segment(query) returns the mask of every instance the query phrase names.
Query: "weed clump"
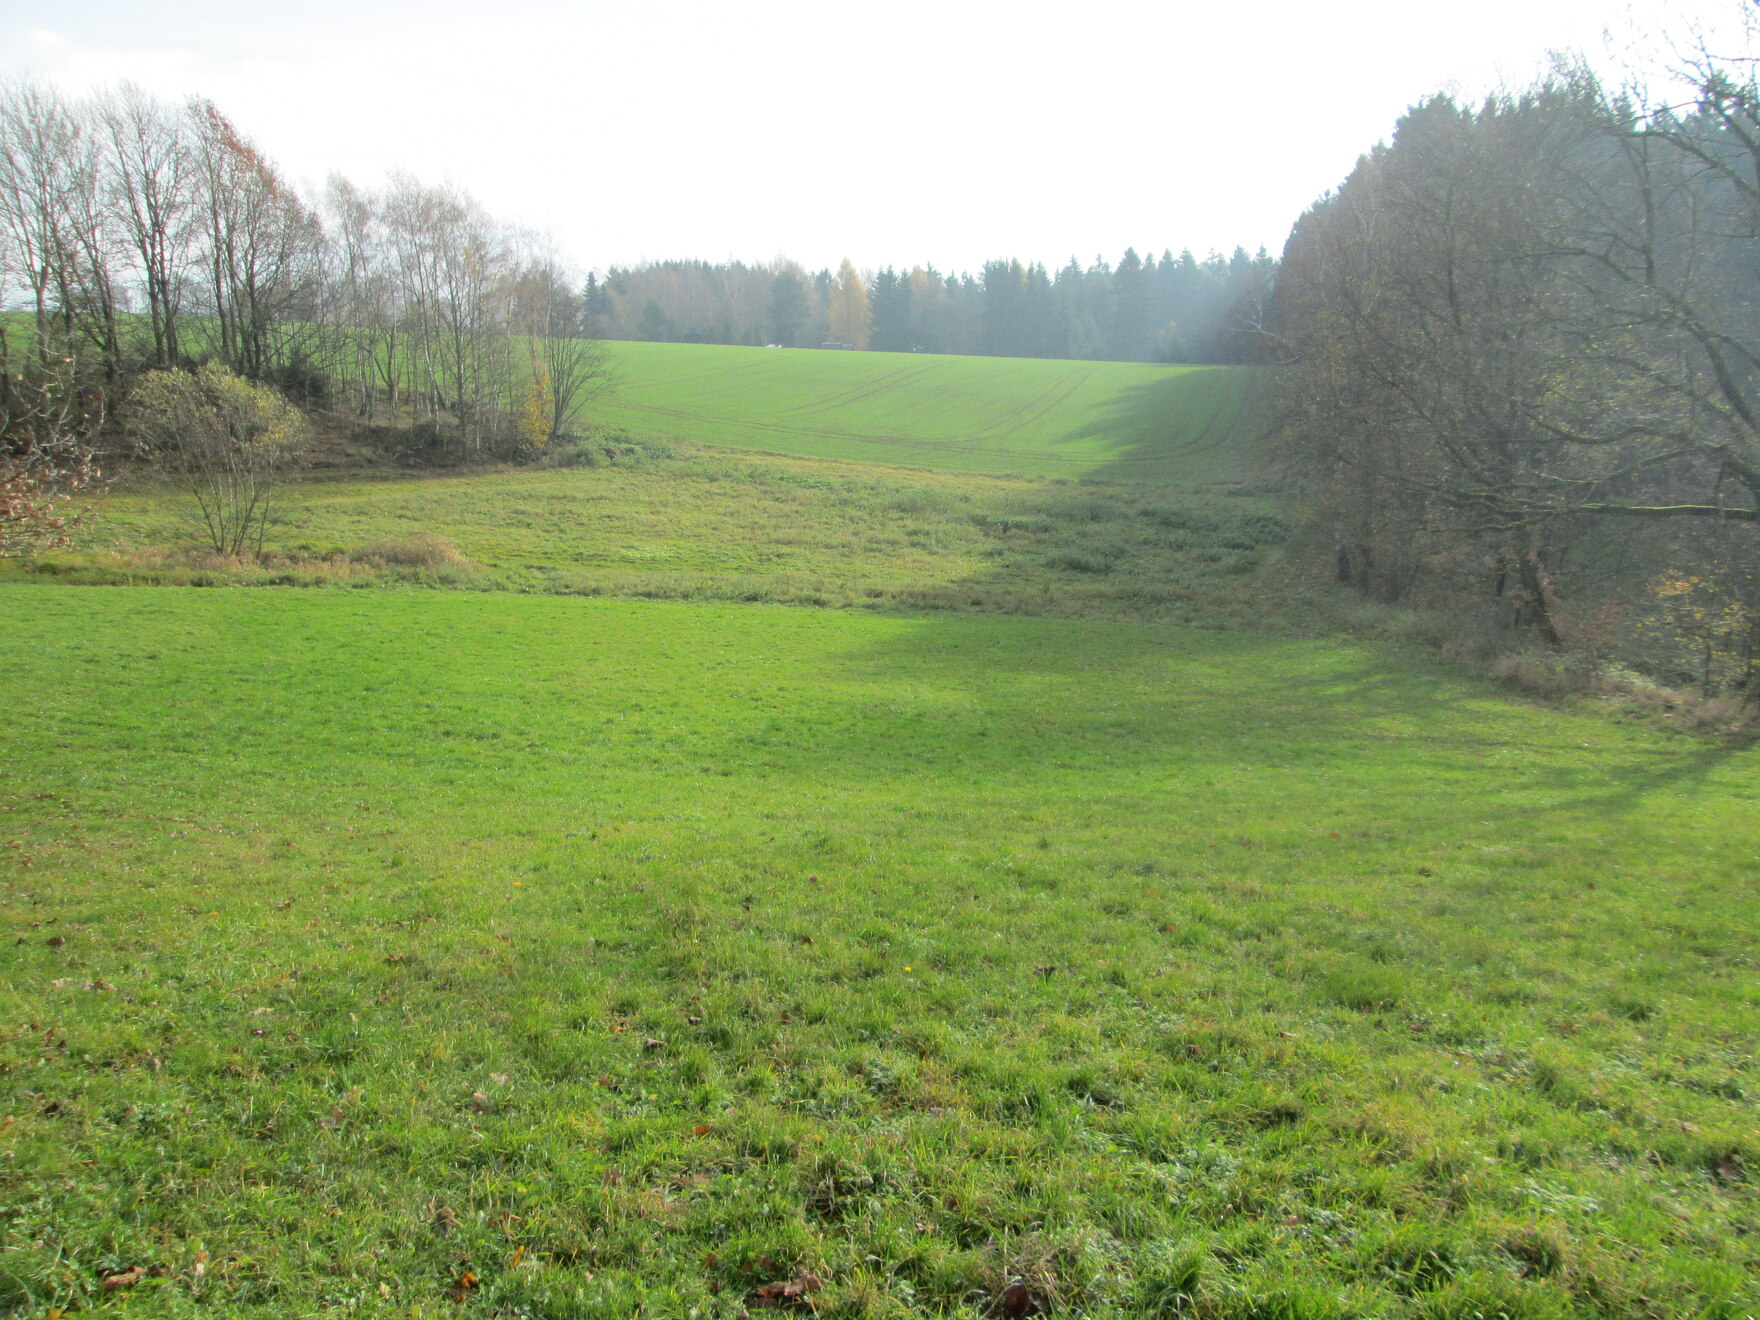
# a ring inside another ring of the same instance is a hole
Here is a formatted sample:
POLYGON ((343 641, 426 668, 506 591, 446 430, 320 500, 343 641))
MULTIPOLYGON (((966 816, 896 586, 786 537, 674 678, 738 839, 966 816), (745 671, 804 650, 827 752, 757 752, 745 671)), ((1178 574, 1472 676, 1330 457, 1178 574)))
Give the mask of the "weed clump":
POLYGON ((349 557, 357 562, 382 566, 419 567, 466 567, 469 561, 447 540, 424 530, 408 537, 379 539, 368 543, 351 552, 349 557))

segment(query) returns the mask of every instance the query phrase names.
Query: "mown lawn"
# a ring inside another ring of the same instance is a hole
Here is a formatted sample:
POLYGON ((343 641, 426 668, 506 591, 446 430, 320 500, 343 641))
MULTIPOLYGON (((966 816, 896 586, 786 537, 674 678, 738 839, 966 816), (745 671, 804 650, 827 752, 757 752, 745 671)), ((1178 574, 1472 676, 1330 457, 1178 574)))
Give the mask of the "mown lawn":
POLYGON ((733 1317, 769 1301, 827 1316, 1748 1316, 1760 1303, 1756 930, 1760 845, 1756 751, 1535 707, 1337 642, 1131 623, 452 592, 91 588, 17 584, 0 588, 0 654, 12 696, 0 745, 0 907, 12 936, 0 976, 0 1311, 13 1314, 733 1317))

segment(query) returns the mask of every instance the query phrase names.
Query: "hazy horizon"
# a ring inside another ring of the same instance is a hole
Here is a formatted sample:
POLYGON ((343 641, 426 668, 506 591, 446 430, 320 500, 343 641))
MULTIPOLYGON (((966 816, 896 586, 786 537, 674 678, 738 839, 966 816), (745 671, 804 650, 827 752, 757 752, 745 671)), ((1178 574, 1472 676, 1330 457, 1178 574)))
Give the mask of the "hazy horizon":
POLYGON ((1663 52, 1630 46, 1632 25, 1731 13, 1727 5, 1675 6, 1673 20, 1577 0, 1493 0, 1466 25, 1385 2, 1327 9, 1281 4, 1252 12, 1099 2, 1078 13, 1011 6, 1003 23, 986 7, 891 6, 884 28, 856 13, 785 4, 744 11, 693 4, 650 6, 605 1, 567 8, 526 0, 498 5, 492 19, 457 0, 343 6, 334 0, 244 14, 215 0, 184 0, 151 8, 105 0, 0 20, 0 66, 76 92, 127 79, 164 98, 209 97, 299 185, 316 190, 333 170, 375 188, 395 169, 466 188, 501 219, 549 232, 576 263, 596 269, 674 258, 761 263, 782 255, 814 268, 929 265, 958 272, 1007 256, 1055 267, 1138 252, 1280 249, 1294 219, 1390 130, 1409 103, 1441 89, 1475 99, 1500 83, 1523 84, 1545 68, 1549 49, 1578 48, 1612 64, 1660 64, 1663 52))

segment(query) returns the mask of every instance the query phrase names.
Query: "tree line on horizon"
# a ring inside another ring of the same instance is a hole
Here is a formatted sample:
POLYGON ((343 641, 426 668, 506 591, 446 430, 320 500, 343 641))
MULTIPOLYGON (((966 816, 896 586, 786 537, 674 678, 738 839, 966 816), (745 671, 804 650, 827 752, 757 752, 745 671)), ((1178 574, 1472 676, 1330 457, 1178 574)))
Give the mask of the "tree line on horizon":
POLYGON ((1074 258, 1056 271, 1014 259, 988 261, 978 273, 944 274, 932 265, 861 272, 846 258, 837 270, 810 271, 787 259, 753 265, 740 262, 660 261, 610 269, 602 280, 590 275, 584 302, 593 332, 613 339, 807 347, 828 343, 859 350, 1023 357, 1202 363, 1246 363, 1266 360, 1263 327, 1277 263, 1263 250, 1197 258, 1189 251, 1142 257, 1132 248, 1114 265, 1099 256, 1085 267, 1074 258))
POLYGON ((1563 64, 1539 84, 1470 106, 1440 94, 1413 107, 1341 185, 1298 220, 1279 264, 1275 328, 1281 340, 1281 455, 1335 576, 1375 599, 1479 619, 1493 632, 1529 638, 1570 664, 1617 660, 1714 697, 1760 700, 1760 93, 1754 60, 1717 59, 1701 51, 1685 69, 1693 94, 1668 102, 1605 86, 1582 64, 1563 64))

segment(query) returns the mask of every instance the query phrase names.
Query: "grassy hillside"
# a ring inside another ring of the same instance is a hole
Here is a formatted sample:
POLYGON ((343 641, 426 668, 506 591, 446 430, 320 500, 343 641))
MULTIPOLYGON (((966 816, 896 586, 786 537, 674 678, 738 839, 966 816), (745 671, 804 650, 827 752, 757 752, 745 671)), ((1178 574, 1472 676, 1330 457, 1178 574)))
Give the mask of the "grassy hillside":
POLYGON ((1237 477, 1251 448, 1235 372, 633 345, 625 380, 697 369, 696 419, 618 423, 686 439, 591 468, 309 479, 293 490, 262 559, 224 560, 195 551, 176 493, 147 483, 109 494, 86 544, 0 580, 0 663, 16 696, 0 734, 0 1166, 0 1314, 739 1318, 771 1305, 827 1317, 1192 1316, 1202 1320, 1739 1319, 1757 1308, 1759 752, 1537 706, 1311 632, 1313 607, 1280 564, 1278 511, 1237 477), (1151 426, 1158 389, 1212 400, 1151 426), (927 410, 938 400, 988 440, 968 448, 927 410), (1141 425, 1081 432, 1081 412, 1128 416, 1141 425), (875 439, 887 418, 915 418, 907 441, 875 439), (1088 372, 1030 421, 1035 397, 1088 372))
POLYGON ((639 435, 672 436, 741 448, 966 471, 1156 483, 1196 484, 1238 478, 1256 443, 1253 371, 1247 369, 642 343, 607 344, 616 375, 615 390, 585 409, 591 420, 639 435))
POLYGON ((1141 625, 418 592, 242 592, 9 586, 0 658, 15 692, 0 771, 7 960, 0 981, 0 1312, 29 1316, 89 1305, 135 1315, 736 1316, 807 1271, 821 1316, 1742 1317, 1756 1306, 1756 1181, 1756 755, 1525 706, 1337 644, 1141 625))
POLYGON ((534 470, 402 479, 358 478, 312 480, 290 491, 270 538, 268 563, 221 561, 189 550, 193 533, 176 492, 152 488, 121 491, 107 498, 83 550, 48 556, 36 571, 106 582, 366 583, 384 578, 374 563, 425 536, 441 537, 467 561, 405 564, 390 576, 447 586, 876 607, 907 605, 1227 624, 1262 622, 1279 610, 1272 568, 1285 530, 1265 500, 1234 489, 1224 493, 1003 478, 683 447, 676 457, 590 469, 534 470))

